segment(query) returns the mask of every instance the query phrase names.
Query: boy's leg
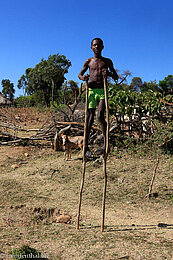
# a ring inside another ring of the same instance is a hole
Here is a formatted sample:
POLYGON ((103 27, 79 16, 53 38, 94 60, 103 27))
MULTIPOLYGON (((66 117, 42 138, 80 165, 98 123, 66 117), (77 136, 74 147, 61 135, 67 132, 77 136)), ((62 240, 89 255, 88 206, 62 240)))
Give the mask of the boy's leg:
POLYGON ((106 133, 107 123, 106 123, 104 115, 105 111, 105 101, 106 100, 102 99, 99 101, 98 108, 98 119, 100 122, 103 135, 104 139, 104 152, 106 148, 106 133))
POLYGON ((88 109, 87 119, 87 123, 86 138, 86 152, 88 149, 88 145, 89 137, 91 129, 92 126, 94 121, 95 111, 97 109, 93 108, 89 108, 91 109, 88 109))

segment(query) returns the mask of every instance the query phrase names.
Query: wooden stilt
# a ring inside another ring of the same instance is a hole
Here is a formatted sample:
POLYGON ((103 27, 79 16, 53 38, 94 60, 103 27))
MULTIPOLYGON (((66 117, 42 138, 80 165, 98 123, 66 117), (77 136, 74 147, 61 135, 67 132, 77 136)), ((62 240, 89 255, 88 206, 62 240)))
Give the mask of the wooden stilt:
MULTIPOLYGON (((102 206, 102 216, 101 229, 102 233, 104 231, 105 211, 106 192, 107 184, 107 180, 106 163, 108 154, 109 146, 109 111, 108 104, 107 85, 107 80, 105 76, 104 78, 104 91, 105 95, 106 115, 106 120, 107 124, 106 135, 106 146, 103 163, 104 181, 103 197, 102 206)), ((85 155, 86 134, 87 128, 87 123, 88 103, 88 82, 86 85, 86 92, 85 111, 85 117, 84 136, 83 155, 83 160, 82 177, 80 190, 79 197, 78 211, 77 218, 76 229, 79 230, 79 224, 81 207, 82 199, 82 195, 84 184, 85 177, 86 165, 87 159, 85 155)))
POLYGON ((86 82, 86 93, 85 110, 85 120, 84 131, 84 135, 83 152, 83 160, 82 177, 79 196, 78 213, 77 216, 76 229, 79 230, 80 213, 81 209, 82 198, 82 194, 84 185, 85 175, 86 165, 87 159, 85 155, 86 151, 86 137, 87 125, 87 121, 88 105, 88 82, 86 82))
POLYGON ((105 231, 104 230, 105 214, 105 206, 106 196, 107 180, 106 165, 106 160, 104 157, 103 164, 104 180, 104 185, 103 194, 102 209, 102 217, 101 228, 101 232, 105 231))
POLYGON ((83 161, 82 177, 82 178, 80 190, 79 197, 78 212, 76 225, 76 229, 79 230, 80 213, 81 209, 82 198, 82 194, 84 185, 85 176, 86 164, 86 160, 83 161))
POLYGON ((104 89, 105 97, 106 113, 106 120, 107 124, 106 135, 106 146, 104 158, 103 163, 104 180, 103 198, 102 205, 102 217, 101 228, 101 232, 105 231, 104 230, 105 214, 105 206, 106 196, 107 180, 106 163, 108 154, 109 146, 109 110, 108 103, 107 86, 107 80, 105 75, 104 77, 104 89))

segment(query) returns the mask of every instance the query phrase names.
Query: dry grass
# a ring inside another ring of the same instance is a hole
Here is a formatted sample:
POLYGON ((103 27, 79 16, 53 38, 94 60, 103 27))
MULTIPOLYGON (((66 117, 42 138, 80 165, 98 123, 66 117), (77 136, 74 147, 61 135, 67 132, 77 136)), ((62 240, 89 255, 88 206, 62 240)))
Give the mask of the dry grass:
POLYGON ((106 206, 105 232, 100 232, 103 183, 103 176, 102 165, 98 163, 88 162, 82 203, 80 226, 80 230, 76 231, 75 226, 82 167, 82 157, 80 151, 73 151, 71 160, 65 162, 63 152, 55 152, 51 149, 31 146, 25 147, 8 147, 0 146, 0 153, 0 259, 8 259, 7 255, 11 249, 26 245, 48 254, 50 259, 73 259, 77 260, 90 259, 114 259, 153 260, 172 259, 173 223, 173 157, 165 155, 160 155, 160 159, 153 188, 153 192, 157 194, 157 198, 152 197, 148 199, 145 197, 148 191, 156 159, 154 155, 142 156, 142 152, 135 155, 112 153, 109 157, 107 165, 108 180, 106 206), (71 219, 68 224, 56 223, 57 216, 64 213, 70 215, 71 219), (165 227, 158 227, 159 222, 169 224, 165 227))
POLYGON ((173 226, 169 226, 165 228, 158 228, 158 222, 172 224, 172 208, 173 198, 172 194, 173 180, 173 161, 171 157, 161 156, 153 191, 158 193, 158 198, 145 199, 148 190, 154 167, 154 158, 124 155, 120 159, 113 155, 109 157, 107 170, 108 174, 108 184, 106 206, 106 228, 104 233, 100 233, 101 211, 103 182, 102 165, 98 164, 93 166, 93 162, 88 162, 81 212, 80 230, 76 231, 75 226, 82 165, 80 152, 73 152, 71 161, 64 162, 62 151, 56 153, 50 149, 31 147, 2 147, 0 151, 1 163, 0 209, 1 213, 0 229, 1 253, 6 254, 12 249, 26 244, 50 255, 50 259, 121 259, 151 259, 171 259, 172 250, 173 226), (52 209, 59 214, 68 214, 72 217, 70 224, 59 224, 47 213, 52 209), (18 168, 10 168, 14 163, 18 164, 18 168), (37 208, 41 210, 39 215, 37 208))

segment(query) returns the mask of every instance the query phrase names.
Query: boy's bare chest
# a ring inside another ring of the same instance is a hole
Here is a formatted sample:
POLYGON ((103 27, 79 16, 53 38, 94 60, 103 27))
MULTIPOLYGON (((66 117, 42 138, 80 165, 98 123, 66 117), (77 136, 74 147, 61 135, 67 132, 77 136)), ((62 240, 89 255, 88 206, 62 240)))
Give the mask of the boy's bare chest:
POLYGON ((107 68, 107 65, 105 61, 103 60, 97 59, 99 60, 94 59, 92 61, 91 59, 89 66, 90 70, 94 70, 99 71, 103 69, 103 68, 107 68))

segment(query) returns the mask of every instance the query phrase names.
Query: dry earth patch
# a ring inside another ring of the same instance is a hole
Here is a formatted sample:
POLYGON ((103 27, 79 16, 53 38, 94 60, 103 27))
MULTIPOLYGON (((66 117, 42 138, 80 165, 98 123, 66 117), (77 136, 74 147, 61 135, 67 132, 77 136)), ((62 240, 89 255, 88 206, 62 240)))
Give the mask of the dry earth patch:
POLYGON ((102 164, 98 163, 88 162, 82 204, 80 227, 78 233, 75 228, 82 163, 81 153, 77 151, 72 153, 72 159, 66 162, 62 152, 54 152, 51 148, 30 147, 0 147, 0 242, 0 251, 4 256, 12 249, 26 244, 50 255, 50 259, 149 259, 153 260, 172 259, 173 223, 173 211, 172 207, 173 201, 173 160, 171 156, 160 155, 160 161, 154 185, 153 191, 158 193, 158 197, 149 199, 145 198, 147 194, 153 171, 155 159, 152 155, 146 156, 122 154, 121 158, 116 155, 111 154, 108 161, 108 184, 106 206, 106 228, 104 233, 100 233, 101 211, 103 184, 102 164), (57 217, 66 214, 70 219, 65 224, 57 222, 57 217), (159 227, 158 223, 165 223, 169 226, 159 227), (20 166, 16 168, 10 167, 15 163, 20 166))

